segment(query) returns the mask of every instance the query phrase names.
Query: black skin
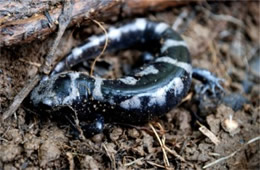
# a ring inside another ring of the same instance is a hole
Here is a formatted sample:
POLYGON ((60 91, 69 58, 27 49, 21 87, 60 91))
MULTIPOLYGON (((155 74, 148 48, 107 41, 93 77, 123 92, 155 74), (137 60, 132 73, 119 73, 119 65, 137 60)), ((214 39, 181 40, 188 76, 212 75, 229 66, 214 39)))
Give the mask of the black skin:
MULTIPOLYGON (((223 87, 220 85, 220 81, 222 81, 224 80, 217 77, 207 70, 199 68, 193 68, 192 78, 196 79, 202 82, 203 84, 203 85, 200 92, 201 93, 203 94, 207 92, 205 91, 209 91, 214 95, 212 96, 216 96, 216 88, 217 88, 222 91, 224 91, 223 87)), ((83 130, 85 136, 89 136, 88 137, 102 132, 104 127, 104 117, 101 115, 103 114, 97 114, 97 116, 93 122, 93 123, 83 126, 81 126, 83 130), (102 124, 102 126, 99 125, 102 124), (100 128, 101 127, 103 128, 100 128)), ((147 61, 147 57, 145 56, 141 56, 146 58, 145 59, 143 59, 147 61)))
MULTIPOLYGON (((48 82, 42 83, 40 90, 35 94, 45 94, 49 95, 49 91, 52 98, 55 93, 55 97, 49 102, 45 103, 41 100, 35 103, 36 109, 41 110, 41 106, 46 111, 55 112, 55 109, 71 109, 72 111, 79 120, 83 122, 87 118, 88 124, 81 124, 81 128, 86 136, 90 136, 102 132, 104 127, 104 119, 118 122, 133 123, 138 123, 150 120, 151 118, 158 117, 165 113, 178 104, 187 93, 190 87, 191 79, 190 73, 181 68, 169 63, 156 63, 152 64, 160 71, 160 74, 141 76, 137 84, 129 89, 129 86, 117 80, 107 80, 103 81, 102 89, 102 94, 105 99, 108 99, 112 96, 115 103, 120 103, 141 92, 146 91, 149 89, 158 89, 174 78, 181 78, 184 87, 180 93, 176 95, 171 91, 166 91, 166 101, 161 105, 148 105, 149 101, 149 97, 145 96, 140 99, 141 107, 128 109, 128 110, 121 107, 117 104, 112 108, 106 100, 104 102, 91 98, 87 92, 90 91, 91 96, 95 86, 95 80, 91 77, 80 74, 80 77, 73 81, 77 85, 80 95, 80 99, 71 99, 71 104, 63 105, 63 99, 71 93, 72 89, 70 85, 72 81, 66 73, 58 75, 58 80, 53 77, 54 83, 53 89, 49 89, 50 86, 48 82), (52 101, 56 101, 56 105, 52 101)), ((160 50, 164 42, 169 39, 179 41, 183 39, 169 27, 164 32, 157 34, 155 30, 157 23, 151 22, 147 22, 145 30, 132 31, 122 34, 119 40, 111 40, 107 48, 107 51, 124 49, 130 47, 144 51, 148 51, 152 54, 158 53, 157 57, 160 56, 166 56, 183 63, 190 64, 189 52, 186 46, 171 46, 163 51, 160 50)), ((202 90, 203 93, 210 89, 214 95, 215 89, 217 87, 221 88, 218 78, 214 76, 209 72, 201 69, 194 69, 192 76, 206 84, 202 90)), ((64 62, 65 66, 61 69, 54 70, 51 75, 54 75, 68 69, 86 58, 77 58, 72 57, 64 62)), ((90 47, 81 54, 86 57, 97 56, 100 52, 100 46, 104 46, 104 41, 97 46, 90 47)), ((147 53, 143 55, 142 63, 149 63, 149 59, 152 61, 156 59, 147 53)), ((58 112, 57 117, 59 119, 63 117, 69 117, 73 115, 66 115, 67 111, 63 110, 58 112)), ((72 55, 74 55, 72 50, 72 55)))
MULTIPOLYGON (((219 89, 222 93, 224 90, 220 84, 220 81, 224 81, 223 80, 217 77, 207 70, 199 68, 193 68, 192 78, 193 78, 202 82, 203 83, 202 88, 198 92, 202 94, 206 93, 207 91, 212 93, 214 97, 218 91, 215 89, 219 89)), ((81 116, 83 117, 78 117, 78 119, 83 120, 79 122, 79 125, 83 132, 85 137, 90 137, 103 132, 105 120, 111 119, 111 117, 106 117, 105 119, 101 112, 100 114, 96 113, 91 115, 91 117, 88 117, 88 120, 84 120, 84 115, 81 116)), ((66 118, 61 120, 60 118, 64 117, 64 115, 57 115, 55 119, 57 119, 63 121, 69 121, 73 126, 71 133, 74 137, 78 138, 80 133, 75 125, 76 123, 69 120, 74 120, 76 119, 70 116, 72 115, 67 115, 66 118)), ((60 113, 66 113, 70 112, 67 110, 63 110, 65 111, 60 111, 60 113)), ((144 57, 147 63, 148 61, 146 56, 141 56, 141 58, 144 57)), ((47 116, 54 116, 51 114, 49 115, 44 115, 47 116)))

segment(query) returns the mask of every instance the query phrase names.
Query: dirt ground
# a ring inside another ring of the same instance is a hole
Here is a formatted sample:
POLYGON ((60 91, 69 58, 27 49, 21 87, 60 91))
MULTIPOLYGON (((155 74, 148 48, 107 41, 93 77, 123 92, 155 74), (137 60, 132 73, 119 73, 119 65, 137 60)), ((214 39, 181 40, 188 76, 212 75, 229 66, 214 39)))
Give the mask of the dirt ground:
MULTIPOLYGON (((159 12, 146 13, 138 16, 158 21, 164 21, 181 33, 188 44, 192 59, 193 66, 207 69, 225 80, 222 84, 225 92, 215 97, 210 94, 201 95, 195 92, 199 88, 200 82, 194 81, 188 96, 182 101, 180 105, 158 120, 140 126, 122 125, 111 123, 106 124, 104 133, 85 139, 77 139, 71 133, 69 124, 59 125, 54 121, 42 120, 36 115, 28 115, 26 109, 21 105, 16 113, 0 124, 0 169, 58 169, 155 169, 159 168, 176 169, 260 169, 260 135, 259 131, 260 117, 260 85, 260 71, 259 16, 260 6, 259 2, 227 2, 225 3, 205 3, 188 5, 172 8, 159 12)), ((36 75, 40 66, 44 61, 44 57, 51 47, 54 35, 43 41, 37 41, 27 44, 0 49, 0 118, 17 94, 30 78, 36 75)), ((61 57, 67 54, 72 47, 81 43, 84 38, 103 31, 95 24, 90 26, 82 23, 80 27, 72 27, 66 31, 56 52, 61 57)), ((122 66, 129 67, 132 55, 138 55, 138 52, 127 51, 117 54, 110 54, 103 59, 104 63, 113 67, 105 72, 97 66, 96 70, 108 78, 122 75, 122 66)), ((116 16, 103 24, 105 28, 131 18, 116 16)))

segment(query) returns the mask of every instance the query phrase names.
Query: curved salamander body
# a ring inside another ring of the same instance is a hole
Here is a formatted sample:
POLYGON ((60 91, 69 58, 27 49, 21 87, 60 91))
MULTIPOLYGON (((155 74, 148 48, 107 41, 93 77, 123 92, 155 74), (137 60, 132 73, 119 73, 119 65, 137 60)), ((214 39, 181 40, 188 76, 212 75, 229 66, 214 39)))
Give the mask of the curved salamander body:
POLYGON ((46 112, 51 112, 61 110, 68 107, 77 113, 81 117, 85 118, 92 117, 96 114, 101 114, 106 118, 121 122, 136 123, 147 121, 155 117, 161 116, 177 105, 186 94, 190 87, 192 75, 192 67, 190 63, 189 52, 186 44, 181 37, 166 24, 154 22, 143 19, 137 19, 118 28, 110 28, 107 35, 109 42, 107 50, 112 51, 129 48, 137 48, 148 51, 154 55, 152 60, 137 71, 118 79, 112 80, 104 79, 96 76, 91 77, 84 73, 78 72, 64 72, 65 70, 87 58, 98 56, 105 43, 105 35, 95 36, 90 37, 85 44, 75 48, 72 51, 64 60, 57 64, 50 78, 41 82, 32 92, 30 98, 31 102, 34 107, 46 112))

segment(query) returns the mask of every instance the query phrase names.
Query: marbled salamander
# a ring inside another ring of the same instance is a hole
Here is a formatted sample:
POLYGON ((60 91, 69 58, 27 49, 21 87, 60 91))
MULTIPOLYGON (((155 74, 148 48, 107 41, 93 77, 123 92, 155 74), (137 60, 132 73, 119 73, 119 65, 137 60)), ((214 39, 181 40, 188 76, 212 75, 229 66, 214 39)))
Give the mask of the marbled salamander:
POLYGON ((80 72, 64 72, 64 71, 88 58, 97 56, 101 51, 105 43, 106 35, 93 36, 88 39, 86 43, 73 49, 67 57, 57 64, 53 71, 48 79, 41 82, 32 92, 30 96, 30 101, 33 107, 45 112, 52 112, 62 110, 65 108, 69 108, 76 112, 79 117, 85 119, 91 119, 95 122, 89 125, 89 129, 96 133, 102 131, 104 120, 103 115, 107 119, 118 122, 136 123, 145 122, 155 117, 162 116, 179 103, 186 94, 190 88, 192 75, 193 74, 189 52, 186 44, 179 34, 174 31, 165 23, 149 21, 145 19, 137 19, 118 28, 113 27, 109 29, 107 36, 109 41, 107 50, 111 51, 129 48, 137 48, 148 51, 154 55, 153 59, 147 64, 142 67, 139 71, 115 80, 104 79, 96 76, 91 77, 84 73, 80 72))

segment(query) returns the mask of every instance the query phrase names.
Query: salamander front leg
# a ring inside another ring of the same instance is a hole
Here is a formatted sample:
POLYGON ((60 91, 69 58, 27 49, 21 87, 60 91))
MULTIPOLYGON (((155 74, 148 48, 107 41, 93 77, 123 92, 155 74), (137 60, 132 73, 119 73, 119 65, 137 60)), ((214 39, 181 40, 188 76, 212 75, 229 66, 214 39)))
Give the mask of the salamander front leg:
POLYGON ((101 114, 97 114, 93 120, 89 123, 85 122, 81 122, 80 124, 81 128, 82 129, 85 136, 88 137, 94 136, 94 135, 102 132, 104 128, 104 118, 101 114))
POLYGON ((193 70, 192 77, 200 81, 204 84, 200 89, 200 93, 204 94, 207 90, 209 90, 214 94, 212 95, 216 95, 216 88, 220 89, 223 93, 224 91, 224 90, 222 86, 221 87, 220 82, 224 82, 224 79, 219 78, 214 75, 209 71, 204 69, 197 68, 193 68, 193 70))

